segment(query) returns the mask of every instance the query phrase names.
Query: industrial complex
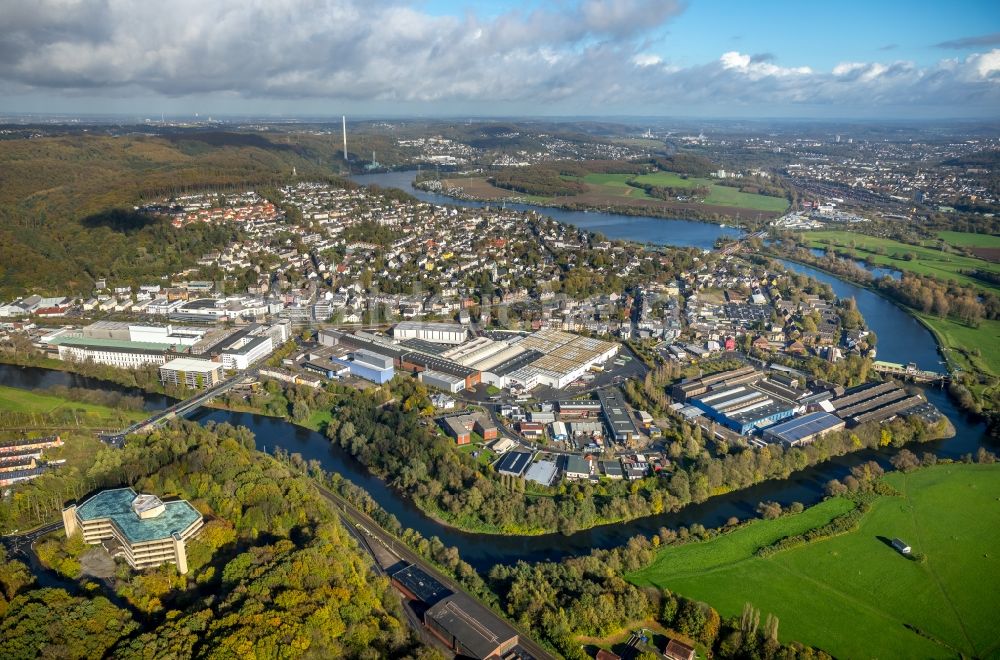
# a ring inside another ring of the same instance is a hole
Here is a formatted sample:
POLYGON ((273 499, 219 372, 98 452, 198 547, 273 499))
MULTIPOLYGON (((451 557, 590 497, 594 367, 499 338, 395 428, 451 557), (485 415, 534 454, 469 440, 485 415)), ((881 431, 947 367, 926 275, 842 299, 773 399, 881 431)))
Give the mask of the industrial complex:
MULTIPOLYGON (((512 333, 509 338, 497 339, 481 336, 470 339, 463 326, 455 324, 403 322, 392 328, 392 337, 363 331, 351 333, 334 330, 321 330, 319 338, 322 346, 382 356, 391 361, 394 368, 416 374, 423 383, 455 394, 483 382, 496 387, 528 391, 540 386, 562 389, 583 377, 589 370, 606 362, 615 356, 621 347, 619 343, 588 338, 559 330, 546 329, 525 335, 512 333)), ((337 361, 330 352, 324 357, 337 361)), ((380 381, 365 375, 360 375, 376 382, 380 381)))

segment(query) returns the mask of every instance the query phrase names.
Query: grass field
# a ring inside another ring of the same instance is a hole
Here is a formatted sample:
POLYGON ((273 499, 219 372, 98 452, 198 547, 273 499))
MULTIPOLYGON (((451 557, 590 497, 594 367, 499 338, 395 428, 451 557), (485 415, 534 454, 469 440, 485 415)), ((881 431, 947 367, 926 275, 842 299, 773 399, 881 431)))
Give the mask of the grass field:
POLYGON ((901 270, 945 280, 953 279, 963 284, 1000 293, 1000 288, 960 273, 964 270, 981 270, 1000 273, 1000 265, 965 255, 944 252, 934 247, 911 245, 893 240, 868 236, 846 231, 811 231, 802 235, 811 247, 824 249, 829 246, 849 246, 854 243, 857 256, 878 264, 901 270), (903 258, 907 254, 912 254, 916 257, 910 261, 903 258), (884 249, 885 254, 875 253, 880 248, 884 249))
POLYGON ((658 586, 709 603, 725 617, 739 614, 745 602, 780 618, 780 638, 818 646, 839 657, 921 658, 966 656, 993 657, 1000 655, 1000 633, 995 624, 1000 588, 1000 465, 954 464, 925 469, 910 474, 892 473, 885 478, 902 493, 902 497, 883 497, 874 504, 856 531, 762 558, 752 555, 755 549, 778 538, 824 522, 850 504, 832 499, 793 517, 758 522, 718 539, 663 550, 651 566, 627 577, 636 584, 658 586), (901 537, 927 558, 925 564, 905 559, 879 538, 901 537))
POLYGON ((958 364, 961 369, 970 371, 975 370, 994 375, 1000 375, 1000 320, 982 320, 978 327, 971 327, 953 319, 943 319, 923 314, 916 315, 934 329, 948 353, 948 357, 958 364))
POLYGON ((148 414, 141 411, 123 411, 99 405, 72 401, 57 397, 22 389, 0 386, 0 412, 14 412, 47 415, 68 410, 78 411, 80 424, 102 426, 104 421, 124 419, 137 420, 145 418, 148 414))
POLYGON ((661 186, 691 188, 702 186, 708 187, 710 191, 709 195, 704 200, 706 204, 733 207, 772 212, 781 212, 788 208, 788 202, 783 198, 740 192, 738 188, 719 185, 715 183, 710 179, 692 177, 685 179, 676 173, 659 171, 654 173, 636 177, 636 183, 661 186))
POLYGON ((937 236, 946 243, 953 246, 962 247, 971 247, 1000 248, 1000 236, 988 234, 981 234, 965 232, 947 231, 937 232, 937 236))
POLYGON ((775 215, 784 211, 789 206, 786 199, 741 192, 735 188, 719 185, 708 179, 695 178, 683 179, 678 175, 670 172, 658 172, 646 175, 590 173, 583 177, 563 176, 565 180, 580 181, 588 185, 588 192, 566 197, 541 197, 519 193, 495 187, 484 178, 462 178, 445 180, 446 186, 461 187, 466 194, 478 199, 498 199, 516 196, 530 202, 543 204, 572 202, 599 207, 610 205, 620 205, 659 208, 666 206, 680 211, 685 208, 699 208, 726 214, 728 209, 743 209, 747 211, 760 211, 775 215), (643 189, 628 185, 627 181, 634 177, 642 183, 683 188, 692 188, 703 185, 709 188, 710 194, 702 201, 679 202, 675 200, 666 201, 650 196, 643 189))

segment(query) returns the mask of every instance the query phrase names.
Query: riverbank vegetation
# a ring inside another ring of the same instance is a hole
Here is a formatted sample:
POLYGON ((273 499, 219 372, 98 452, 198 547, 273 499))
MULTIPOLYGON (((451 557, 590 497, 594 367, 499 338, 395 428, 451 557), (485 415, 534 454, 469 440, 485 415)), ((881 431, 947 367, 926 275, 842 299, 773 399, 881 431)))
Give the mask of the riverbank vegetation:
MULTIPOLYGON (((966 286, 978 287, 995 292, 1000 291, 1000 287, 974 275, 979 272, 1000 276, 1000 264, 965 254, 965 250, 951 244, 958 243, 953 234, 937 240, 926 240, 913 244, 887 238, 877 237, 846 231, 823 230, 807 232, 801 236, 807 246, 834 252, 839 255, 866 261, 873 264, 919 275, 929 276, 946 282, 952 280, 966 286)), ((963 240, 966 246, 986 245, 983 240, 969 241, 963 240)))
POLYGON ((594 551, 588 556, 534 564, 520 562, 513 566, 498 566, 490 571, 489 582, 507 604, 509 615, 560 650, 568 658, 584 658, 581 641, 608 637, 655 621, 671 635, 721 658, 827 658, 826 653, 794 642, 783 645, 779 637, 779 618, 767 612, 762 626, 760 619, 761 611, 745 600, 741 610, 732 614, 718 611, 710 604, 638 579, 647 571, 655 574, 664 554, 696 555, 677 565, 694 575, 703 576, 710 562, 740 561, 755 551, 790 535, 807 533, 811 529, 826 525, 850 515, 861 501, 880 489, 881 470, 873 462, 856 467, 852 476, 852 499, 838 498, 807 510, 795 503, 786 510, 774 503, 762 503, 759 514, 773 520, 740 523, 733 519, 724 528, 708 529, 699 524, 674 530, 663 528, 653 538, 635 537, 616 549, 594 551), (728 546, 720 553, 698 553, 700 548, 719 543, 728 546))
POLYGON ((636 481, 562 482, 549 488, 535 484, 525 489, 520 480, 501 480, 489 465, 460 449, 429 420, 430 406, 424 386, 410 379, 396 378, 389 387, 360 391, 332 383, 326 390, 266 384, 270 396, 259 395, 265 412, 276 413, 306 427, 312 425, 399 491, 408 495, 430 516, 461 529, 483 533, 531 535, 558 531, 567 534, 594 526, 660 514, 771 479, 781 479, 800 469, 864 448, 901 447, 909 442, 936 439, 946 434, 947 421, 939 428, 928 428, 918 419, 896 420, 886 425, 865 425, 848 432, 831 433, 803 447, 787 449, 775 445, 762 449, 730 444, 702 433, 701 428, 680 422, 667 431, 666 445, 671 464, 661 473, 636 481))
MULTIPOLYGON (((206 526, 188 547, 189 574, 179 577, 172 565, 138 573, 120 567, 109 587, 78 574, 66 588, 34 589, 23 580, 24 569, 9 561, 0 568, 6 608, 0 623, 0 655, 9 659, 56 655, 63 657, 278 657, 286 654, 322 657, 411 657, 422 650, 401 619, 402 613, 386 579, 371 574, 369 563, 305 476, 299 476, 275 459, 254 451, 253 437, 245 428, 179 423, 146 436, 132 437, 123 450, 101 449, 86 475, 100 487, 130 485, 140 491, 185 498, 206 515, 206 526)), ((66 575, 75 572, 73 539, 42 552, 66 575)))
POLYGON ((984 414, 988 418, 991 434, 1000 433, 1000 358, 995 351, 1000 327, 1000 297, 995 290, 960 283, 954 279, 945 280, 906 271, 899 281, 890 277, 875 278, 851 258, 842 258, 831 252, 819 258, 803 245, 799 235, 785 233, 769 249, 778 255, 822 269, 842 278, 870 288, 902 306, 918 318, 934 332, 952 372, 951 391, 962 407, 971 412, 984 414))
POLYGON ((859 489, 851 497, 861 503, 863 515, 833 534, 803 535, 803 531, 826 527, 852 505, 841 495, 799 514, 759 522, 707 541, 663 549, 652 564, 627 576, 631 582, 705 601, 717 608, 722 616, 738 616, 747 602, 781 619, 781 635, 823 648, 838 657, 935 657, 946 655, 989 657, 999 649, 991 616, 1000 603, 1000 571, 996 570, 995 548, 1000 539, 1000 518, 995 507, 1000 494, 1000 470, 988 453, 981 451, 982 464, 948 464, 909 472, 897 471, 883 477, 888 489, 859 489), (895 537, 903 538, 921 556, 915 561, 900 555, 888 541, 895 537))

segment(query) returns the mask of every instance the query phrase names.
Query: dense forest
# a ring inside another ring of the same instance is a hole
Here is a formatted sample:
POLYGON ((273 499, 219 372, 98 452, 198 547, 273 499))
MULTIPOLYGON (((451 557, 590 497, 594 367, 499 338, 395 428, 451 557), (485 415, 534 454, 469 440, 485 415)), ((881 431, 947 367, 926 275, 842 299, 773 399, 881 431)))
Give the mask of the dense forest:
POLYGON ((246 428, 182 423, 133 440, 122 450, 103 448, 84 478, 100 487, 130 485, 141 491, 185 498, 206 515, 206 526, 189 545, 189 574, 179 577, 172 565, 137 573, 122 568, 108 585, 79 575, 81 554, 91 548, 75 540, 49 540, 39 545, 39 556, 64 577, 65 588, 36 588, 22 563, 0 560, 0 656, 7 658, 60 657, 73 658, 110 656, 123 658, 204 657, 426 657, 404 622, 387 580, 374 576, 361 552, 308 481, 278 461, 254 451, 254 439, 246 428))

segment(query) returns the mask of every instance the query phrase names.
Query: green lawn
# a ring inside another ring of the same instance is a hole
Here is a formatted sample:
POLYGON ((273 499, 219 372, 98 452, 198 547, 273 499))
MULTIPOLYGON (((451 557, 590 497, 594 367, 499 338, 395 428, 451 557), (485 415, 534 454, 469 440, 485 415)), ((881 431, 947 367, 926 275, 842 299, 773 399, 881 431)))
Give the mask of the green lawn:
POLYGON ((794 517, 759 522, 711 541, 663 549, 652 566, 627 577, 637 584, 668 588, 683 595, 710 603, 724 616, 738 615, 746 601, 780 619, 780 637, 820 647, 838 657, 918 658, 966 656, 995 657, 1000 653, 1000 633, 994 624, 1000 596, 1000 465, 970 465, 954 464, 921 470, 910 474, 892 473, 886 477, 904 496, 880 498, 864 518, 858 530, 763 558, 753 556, 753 550, 776 539, 825 522, 847 505, 837 500, 827 501, 794 517), (903 558, 878 537, 903 539, 928 558, 923 564, 903 558))
POLYGON ((937 236, 946 243, 953 246, 964 247, 975 247, 1000 248, 1000 236, 965 232, 947 231, 937 232, 937 236))
POLYGON ((854 244, 857 257, 900 270, 933 277, 943 280, 953 279, 963 284, 1000 293, 1000 288, 960 273, 964 270, 981 270, 1000 273, 1000 265, 972 257, 944 252, 934 247, 912 245, 889 239, 873 237, 846 231, 812 231, 802 234, 810 247, 824 249, 830 246, 842 246, 847 247, 854 244), (915 258, 909 261, 903 257, 911 253, 915 258), (886 254, 876 254, 879 248, 883 249, 886 254))

